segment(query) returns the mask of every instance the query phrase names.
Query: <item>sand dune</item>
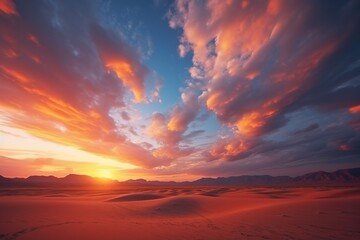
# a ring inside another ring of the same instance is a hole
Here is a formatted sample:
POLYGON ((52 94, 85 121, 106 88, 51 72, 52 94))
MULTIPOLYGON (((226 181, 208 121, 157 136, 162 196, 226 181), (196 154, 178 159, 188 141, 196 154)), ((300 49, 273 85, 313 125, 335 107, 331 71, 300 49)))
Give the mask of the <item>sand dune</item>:
POLYGON ((196 199, 197 198, 185 197, 173 197, 161 203, 156 205, 151 209, 153 213, 155 213, 159 215, 170 216, 178 216, 191 215, 199 213, 201 210, 201 202, 196 199))
POLYGON ((360 239, 360 188, 263 188, 217 187, 151 187, 120 189, 30 189, 1 189, 0 206, 0 239, 141 239, 360 239))
POLYGON ((158 194, 140 193, 138 194, 130 194, 115 198, 108 200, 109 202, 113 202, 130 201, 139 201, 152 200, 157 199, 165 197, 163 196, 158 194))

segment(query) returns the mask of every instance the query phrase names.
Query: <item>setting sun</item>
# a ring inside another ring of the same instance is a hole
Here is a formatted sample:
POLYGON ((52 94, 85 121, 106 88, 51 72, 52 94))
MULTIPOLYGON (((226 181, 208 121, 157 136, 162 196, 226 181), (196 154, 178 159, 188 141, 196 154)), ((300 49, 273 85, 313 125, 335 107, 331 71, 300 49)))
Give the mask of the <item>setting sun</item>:
POLYGON ((111 179, 112 177, 112 171, 108 169, 103 169, 99 171, 98 176, 102 178, 107 178, 111 179))

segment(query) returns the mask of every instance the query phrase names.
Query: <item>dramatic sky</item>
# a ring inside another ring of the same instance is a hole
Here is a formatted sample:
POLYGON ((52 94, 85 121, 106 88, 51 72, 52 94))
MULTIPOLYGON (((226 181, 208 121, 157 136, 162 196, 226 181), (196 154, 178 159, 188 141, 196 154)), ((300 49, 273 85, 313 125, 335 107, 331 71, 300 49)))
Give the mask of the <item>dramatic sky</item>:
POLYGON ((35 175, 48 175, 63 176, 70 173, 109 177, 117 179, 140 178, 163 180, 190 180, 205 176, 211 177, 249 174, 296 175, 319 170, 333 170, 360 166, 360 0, 303 0, 211 0, 145 1, 31 0, 0 0, 0 174, 9 177, 35 175))

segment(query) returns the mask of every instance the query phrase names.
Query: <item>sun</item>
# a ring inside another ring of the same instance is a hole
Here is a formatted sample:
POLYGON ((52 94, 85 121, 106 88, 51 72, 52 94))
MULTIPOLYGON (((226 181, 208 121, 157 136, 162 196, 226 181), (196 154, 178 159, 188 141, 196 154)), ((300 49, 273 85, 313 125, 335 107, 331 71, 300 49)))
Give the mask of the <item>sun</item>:
POLYGON ((102 178, 110 178, 108 179, 112 178, 112 171, 108 169, 103 169, 99 171, 98 176, 102 178))

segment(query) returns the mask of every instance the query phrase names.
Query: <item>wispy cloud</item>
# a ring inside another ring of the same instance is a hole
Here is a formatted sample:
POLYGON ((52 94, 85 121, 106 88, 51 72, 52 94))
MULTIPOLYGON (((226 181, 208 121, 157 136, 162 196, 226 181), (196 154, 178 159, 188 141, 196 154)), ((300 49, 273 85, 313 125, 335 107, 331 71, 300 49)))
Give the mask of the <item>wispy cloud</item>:
POLYGON ((147 67, 143 64, 140 56, 114 29, 101 25, 97 13, 97 4, 88 1, 73 3, 65 2, 41 2, 32 3, 24 1, 15 6, 19 14, 14 14, 15 5, 11 2, 3 2, 0 18, 1 44, 0 69, 1 78, 0 97, 0 104, 3 109, 3 117, 9 126, 24 130, 37 137, 112 158, 142 166, 155 166, 160 164, 149 151, 129 141, 119 128, 110 113, 115 109, 127 109, 125 98, 128 91, 132 92, 135 102, 143 101, 145 94, 144 84, 148 72, 147 67))

